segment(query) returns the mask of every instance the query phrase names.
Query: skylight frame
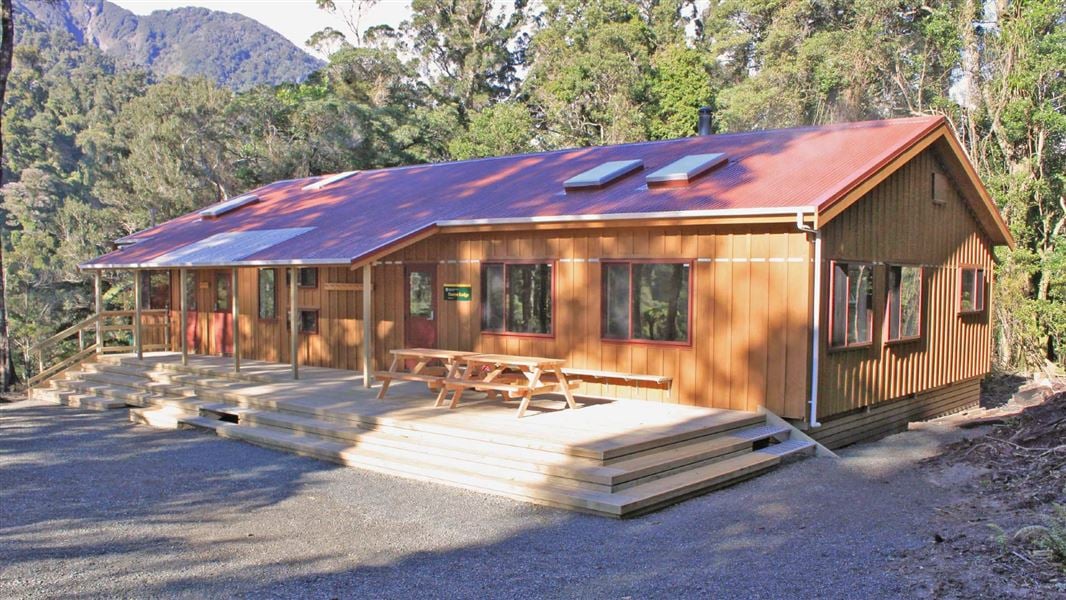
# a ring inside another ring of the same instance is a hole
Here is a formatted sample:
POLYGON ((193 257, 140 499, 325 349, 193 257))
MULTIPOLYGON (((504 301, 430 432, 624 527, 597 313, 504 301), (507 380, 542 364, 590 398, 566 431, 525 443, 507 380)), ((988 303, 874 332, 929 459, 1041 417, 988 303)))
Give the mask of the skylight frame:
POLYGON ((225 214, 251 204, 258 203, 261 199, 255 194, 245 194, 240 196, 217 203, 199 211, 200 217, 210 219, 218 218, 225 214))
POLYGON ((335 174, 306 185, 301 189, 304 191, 315 191, 320 190, 332 184, 348 178, 360 172, 357 170, 353 170, 335 174))
POLYGON ((681 185, 689 183, 700 176, 727 163, 729 158, 723 153, 706 153, 686 155, 647 175, 646 180, 649 186, 666 185, 681 185))
POLYGON ((572 190, 597 189, 604 187, 636 171, 643 169, 643 160, 634 159, 632 160, 625 160, 609 161, 582 172, 564 181, 564 189, 568 191, 572 190))

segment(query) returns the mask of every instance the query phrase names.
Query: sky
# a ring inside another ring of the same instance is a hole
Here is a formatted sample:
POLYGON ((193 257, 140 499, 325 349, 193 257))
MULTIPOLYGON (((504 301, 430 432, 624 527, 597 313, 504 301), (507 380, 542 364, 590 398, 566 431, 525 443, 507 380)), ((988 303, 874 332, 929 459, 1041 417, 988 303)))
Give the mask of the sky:
MULTIPOLYGON (((299 47, 312 52, 304 43, 313 33, 329 26, 347 33, 344 20, 317 8, 315 0, 110 0, 116 4, 141 16, 157 10, 164 10, 187 6, 199 6, 221 11, 242 14, 258 21, 283 35, 299 47)), ((410 0, 381 0, 360 21, 360 29, 379 24, 397 26, 409 13, 410 0)), ((337 0, 338 7, 351 4, 342 0, 337 0)))

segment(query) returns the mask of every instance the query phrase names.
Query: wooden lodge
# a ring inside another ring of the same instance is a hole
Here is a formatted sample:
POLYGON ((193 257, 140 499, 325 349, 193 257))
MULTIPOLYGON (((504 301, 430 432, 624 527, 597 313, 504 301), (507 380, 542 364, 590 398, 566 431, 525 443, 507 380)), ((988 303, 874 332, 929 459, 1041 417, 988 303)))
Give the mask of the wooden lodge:
MULTIPOLYGON (((318 397, 309 375, 345 383, 330 393, 351 395, 354 428, 382 422, 381 406, 389 406, 392 426, 412 428, 468 410, 433 404, 459 381, 446 365, 426 367, 427 378, 397 383, 401 404, 375 405, 366 389, 392 370, 407 373, 415 361, 395 352, 406 348, 557 359, 562 389, 574 388, 576 411, 552 395, 516 420, 504 384, 470 387, 481 392, 467 414, 506 419, 515 439, 554 439, 544 429, 553 420, 565 429, 624 405, 593 438, 638 440, 617 456, 581 456, 602 471, 618 460, 668 461, 665 452, 691 454, 690 462, 649 470, 629 500, 560 500, 561 483, 542 495, 471 483, 473 475, 442 477, 404 471, 398 458, 377 468, 563 506, 619 515, 644 510, 751 475, 762 467, 721 468, 722 460, 740 461, 739 446, 750 452, 811 437, 830 449, 899 430, 909 423, 975 405, 991 356, 990 302, 995 246, 1014 244, 994 204, 943 118, 915 118, 681 139, 360 172, 278 182, 119 240, 117 250, 82 265, 88 271, 135 271, 137 298, 132 354, 67 373, 69 382, 112 370, 113 380, 65 390, 81 399, 122 386, 121 403, 144 407, 153 393, 208 401, 187 416, 188 425, 223 416, 212 428, 240 438, 269 403, 254 395, 265 382, 318 397), (135 386, 131 366, 156 373, 135 386), (672 495, 648 490, 678 478, 672 495), (147 330, 146 311, 166 316, 147 330), (208 406, 229 399, 245 411, 208 406), (719 468, 698 483, 694 473, 719 468), (720 428, 735 421, 752 430, 720 428), (729 452, 721 435, 736 436, 729 452)), ((274 443, 269 436, 252 440, 338 461, 347 448, 318 452, 298 439, 274 443)), ((327 418, 294 396, 292 419, 327 418)), ((290 425, 289 433, 329 435, 331 425, 290 425)), ((97 345, 81 352, 82 359, 104 348, 97 328, 97 345)), ((624 494, 622 483, 595 493, 624 494)), ((523 441, 523 452, 546 451, 523 441)))

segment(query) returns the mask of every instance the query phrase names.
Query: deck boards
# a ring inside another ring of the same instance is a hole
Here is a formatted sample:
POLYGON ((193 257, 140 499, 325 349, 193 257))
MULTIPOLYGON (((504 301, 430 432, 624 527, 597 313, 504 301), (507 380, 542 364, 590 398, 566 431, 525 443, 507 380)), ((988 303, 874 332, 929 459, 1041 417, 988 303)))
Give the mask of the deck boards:
MULTIPOLYGON (((434 394, 423 384, 415 382, 394 382, 385 399, 376 399, 377 387, 363 388, 360 373, 321 367, 302 367, 299 380, 293 381, 287 365, 243 359, 240 377, 256 380, 226 385, 226 393, 329 418, 379 422, 394 425, 405 423, 423 430, 442 427, 522 440, 533 440, 546 447, 564 446, 574 454, 608 458, 640 449, 644 445, 668 438, 680 441, 713 427, 724 431, 757 422, 759 418, 754 413, 630 400, 608 401, 578 398, 579 410, 565 409, 565 400, 554 398, 532 405, 526 418, 516 419, 513 414, 518 401, 503 401, 472 396, 455 409, 433 407, 434 394)), ((208 356, 189 356, 189 367, 218 380, 232 377, 231 359, 208 356)), ((181 356, 172 353, 147 353, 143 362, 161 368, 178 368, 181 356)), ((195 388, 199 384, 189 377, 185 382, 195 388)), ((122 362, 134 362, 133 358, 123 357, 122 362)))

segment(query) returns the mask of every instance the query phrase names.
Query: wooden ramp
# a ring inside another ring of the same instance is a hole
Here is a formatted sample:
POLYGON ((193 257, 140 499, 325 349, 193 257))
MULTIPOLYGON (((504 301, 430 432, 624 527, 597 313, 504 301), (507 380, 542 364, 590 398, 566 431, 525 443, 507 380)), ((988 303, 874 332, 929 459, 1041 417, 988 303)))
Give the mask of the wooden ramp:
POLYGON ((62 375, 34 393, 57 402, 103 409, 130 405, 130 419, 160 428, 201 428, 226 437, 379 472, 453 485, 531 502, 618 517, 634 516, 758 475, 790 457, 814 454, 813 442, 791 438, 789 426, 768 424, 766 415, 637 401, 579 400, 579 409, 569 410, 562 399, 538 402, 523 419, 515 419, 515 404, 474 395, 457 410, 432 407, 434 396, 424 385, 412 382, 394 383, 386 399, 375 399, 376 390, 362 388, 360 375, 349 371, 303 367, 300 381, 291 380, 287 365, 248 360, 236 375, 228 359, 195 356, 183 367, 177 354, 147 354, 142 361, 127 355, 105 357, 62 375))

